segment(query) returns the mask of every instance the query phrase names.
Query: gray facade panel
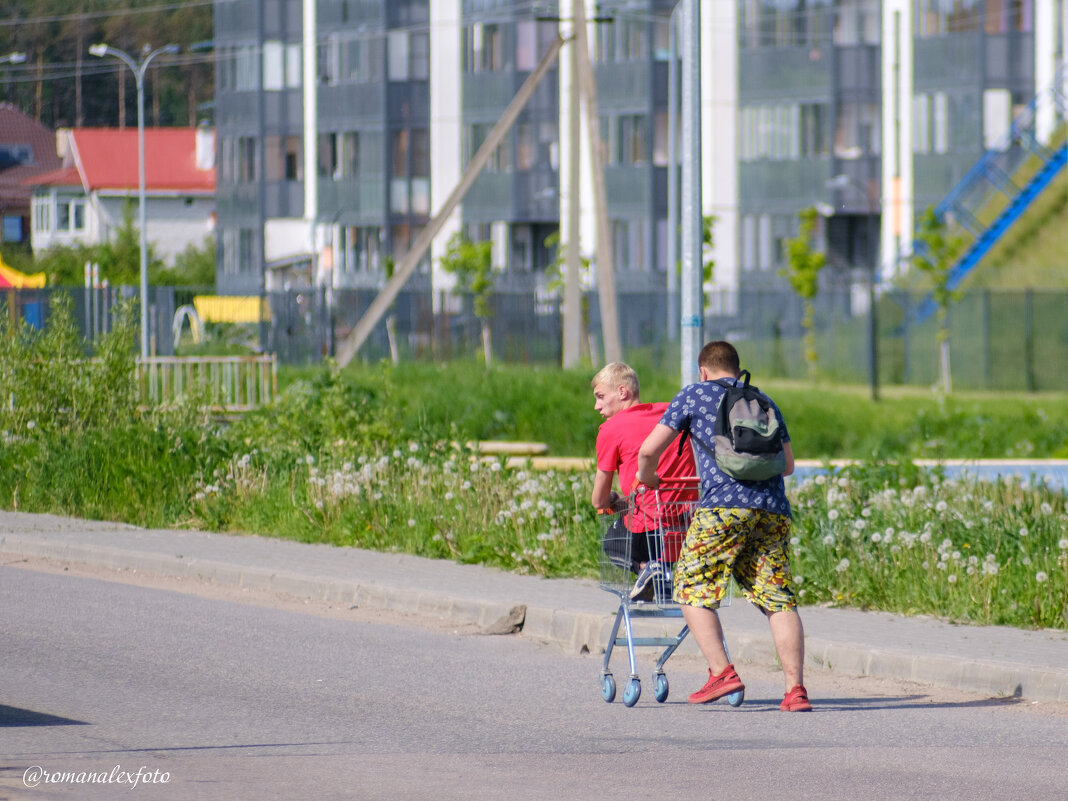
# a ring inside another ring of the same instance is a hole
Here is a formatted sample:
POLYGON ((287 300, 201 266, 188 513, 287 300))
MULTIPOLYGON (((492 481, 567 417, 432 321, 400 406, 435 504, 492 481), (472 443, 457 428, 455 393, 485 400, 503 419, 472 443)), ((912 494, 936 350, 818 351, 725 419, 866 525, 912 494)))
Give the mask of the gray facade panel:
POLYGON ((828 97, 831 92, 833 63, 832 50, 798 48, 781 48, 773 50, 743 50, 739 52, 739 97, 742 103, 787 97, 801 102, 807 102, 828 97))
POLYGON ((514 173, 491 173, 483 172, 476 180, 463 201, 463 216, 466 222, 489 222, 503 220, 511 220, 515 215, 513 199, 514 189, 514 173))
POLYGON ((824 184, 832 169, 830 158, 813 158, 799 161, 769 161, 746 162, 739 164, 739 185, 744 188, 740 198, 740 213, 762 213, 795 214, 797 210, 825 199, 827 194, 824 184))
POLYGON ((462 98, 463 112, 465 120, 474 121, 496 120, 513 99, 517 88, 517 81, 515 73, 511 71, 497 71, 499 72, 467 73, 462 76, 462 98))
POLYGON ((335 129, 342 130, 359 126, 373 124, 380 125, 384 115, 384 93, 382 84, 372 83, 340 86, 321 87, 319 91, 318 104, 320 112, 320 127, 325 130, 335 129))
POLYGON ((604 170, 605 184, 609 216, 620 218, 646 217, 648 213, 652 184, 649 166, 630 167, 626 166, 606 166, 604 170))
POLYGON ((947 36, 915 39, 913 44, 914 62, 913 80, 915 92, 930 91, 955 87, 978 87, 982 84, 981 39, 980 34, 958 34, 947 36))
POLYGON ((386 214, 385 180, 380 177, 360 179, 319 180, 319 189, 320 219, 335 219, 343 225, 367 225, 380 223, 386 214))
POLYGON ((650 104, 651 85, 650 64, 645 61, 619 61, 595 66, 595 75, 597 86, 597 100, 600 113, 640 112, 648 109, 650 104))

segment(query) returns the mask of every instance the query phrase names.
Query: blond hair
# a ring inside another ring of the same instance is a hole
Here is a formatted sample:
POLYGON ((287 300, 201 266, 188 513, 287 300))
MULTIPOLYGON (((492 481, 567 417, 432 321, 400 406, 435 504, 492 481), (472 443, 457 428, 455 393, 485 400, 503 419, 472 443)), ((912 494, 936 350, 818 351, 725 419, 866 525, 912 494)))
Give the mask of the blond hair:
POLYGON ((620 362, 613 362, 604 366, 591 380, 591 388, 601 384, 614 388, 621 386, 625 387, 633 398, 637 399, 640 394, 640 387, 637 373, 627 364, 620 362))

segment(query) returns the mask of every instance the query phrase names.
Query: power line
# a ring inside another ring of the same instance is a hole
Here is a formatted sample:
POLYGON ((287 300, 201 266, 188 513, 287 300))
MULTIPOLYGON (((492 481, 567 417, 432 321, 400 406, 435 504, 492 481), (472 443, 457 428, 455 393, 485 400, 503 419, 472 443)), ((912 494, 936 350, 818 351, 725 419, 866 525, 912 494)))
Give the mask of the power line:
POLYGON ((92 12, 81 12, 63 15, 0 20, 0 28, 13 27, 19 27, 35 24, 83 20, 106 19, 143 14, 155 13, 214 5, 213 0, 190 0, 190 2, 178 3, 138 8, 118 9, 110 11, 92 12))

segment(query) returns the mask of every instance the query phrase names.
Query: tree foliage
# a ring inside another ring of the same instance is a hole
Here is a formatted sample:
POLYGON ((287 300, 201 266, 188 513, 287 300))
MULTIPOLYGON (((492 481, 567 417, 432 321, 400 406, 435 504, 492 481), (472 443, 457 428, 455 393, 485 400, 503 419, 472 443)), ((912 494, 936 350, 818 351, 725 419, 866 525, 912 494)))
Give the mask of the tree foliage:
POLYGON ((826 254, 813 249, 813 243, 818 217, 818 211, 811 207, 799 211, 799 231, 797 237, 787 240, 787 265, 781 272, 788 280, 790 285, 802 301, 803 309, 802 326, 804 330, 804 354, 810 373, 814 378, 818 371, 818 354, 816 350, 814 325, 815 317, 814 300, 819 292, 819 274, 826 265, 826 254))
POLYGON ((945 221, 938 217, 930 205, 921 216, 916 239, 918 243, 913 256, 913 264, 930 280, 932 298, 937 306, 937 338, 940 345, 940 369, 943 391, 948 395, 951 389, 951 378, 949 358, 949 333, 948 312, 950 304, 959 298, 959 292, 950 288, 951 269, 962 246, 963 238, 956 236, 950 236, 947 232, 945 221))
MULTIPOLYGON (((213 14, 211 4, 163 6, 156 0, 125 0, 120 4, 99 0, 5 0, 4 19, 10 24, 0 27, 0 54, 21 50, 28 57, 25 64, 4 66, 3 71, 11 80, 0 82, 0 100, 8 101, 48 127, 136 125, 136 91, 130 70, 113 57, 97 58, 87 53, 90 45, 101 41, 124 51, 138 62, 145 46, 152 48, 177 43, 185 52, 192 43, 213 39, 213 14), (124 92, 119 89, 119 80, 125 81, 124 92)), ((159 57, 150 64, 145 80, 146 125, 153 126, 195 125, 198 121, 198 106, 214 97, 212 60, 210 56, 185 54, 177 61, 159 57)))
POLYGON ((441 259, 441 266, 448 273, 455 275, 457 280, 457 289, 462 292, 470 292, 473 297, 475 314, 482 320, 491 316, 490 299, 494 284, 494 269, 492 263, 492 243, 488 241, 473 242, 461 233, 457 233, 450 238, 445 255, 441 259))

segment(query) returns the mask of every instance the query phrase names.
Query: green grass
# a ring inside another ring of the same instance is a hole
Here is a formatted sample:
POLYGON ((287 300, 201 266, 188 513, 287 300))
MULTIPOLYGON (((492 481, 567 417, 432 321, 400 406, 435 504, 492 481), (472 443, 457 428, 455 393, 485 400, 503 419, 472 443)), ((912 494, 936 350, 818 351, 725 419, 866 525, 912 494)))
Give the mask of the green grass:
MULTIPOLYGON (((1068 457, 1068 394, 962 393, 945 398, 921 389, 884 387, 880 402, 871 401, 867 387, 824 385, 773 380, 759 382, 760 387, 774 396, 783 410, 798 458, 826 459, 845 458, 860 459, 901 457, 930 458, 1068 457)), ((351 367, 345 374, 390 381, 396 411, 406 428, 442 438, 497 439, 545 442, 554 456, 590 456, 601 419, 594 410, 589 381, 594 371, 502 366, 488 370, 475 363, 452 363, 443 365, 405 364, 397 368, 351 367)), ((677 372, 640 368, 643 401, 669 401, 678 387, 677 372)))
MULTIPOLYGON (((0 507, 160 526, 243 532, 491 565, 506 570, 556 577, 598 576, 600 520, 589 503, 593 476, 588 472, 535 471, 476 456, 464 443, 482 438, 545 441, 556 456, 591 456, 598 424, 589 383, 593 371, 501 366, 488 370, 474 363, 384 365, 283 371, 278 402, 226 426, 202 416, 192 395, 167 412, 138 413, 132 387, 134 330, 125 322, 104 338, 91 362, 60 305, 45 333, 6 330, 0 314, 0 384, 8 401, 0 409, 0 507)), ((876 405, 863 388, 762 381, 783 407, 799 457, 862 459, 861 467, 792 487, 797 571, 804 602, 929 614, 967 622, 1065 628, 1067 547, 1064 493, 1012 484, 958 484, 911 465, 914 456, 1064 455, 1068 401, 1064 395, 978 394, 942 399, 915 390, 889 389, 876 405)), ((668 400, 678 383, 677 372, 639 363, 644 400, 668 400)))

